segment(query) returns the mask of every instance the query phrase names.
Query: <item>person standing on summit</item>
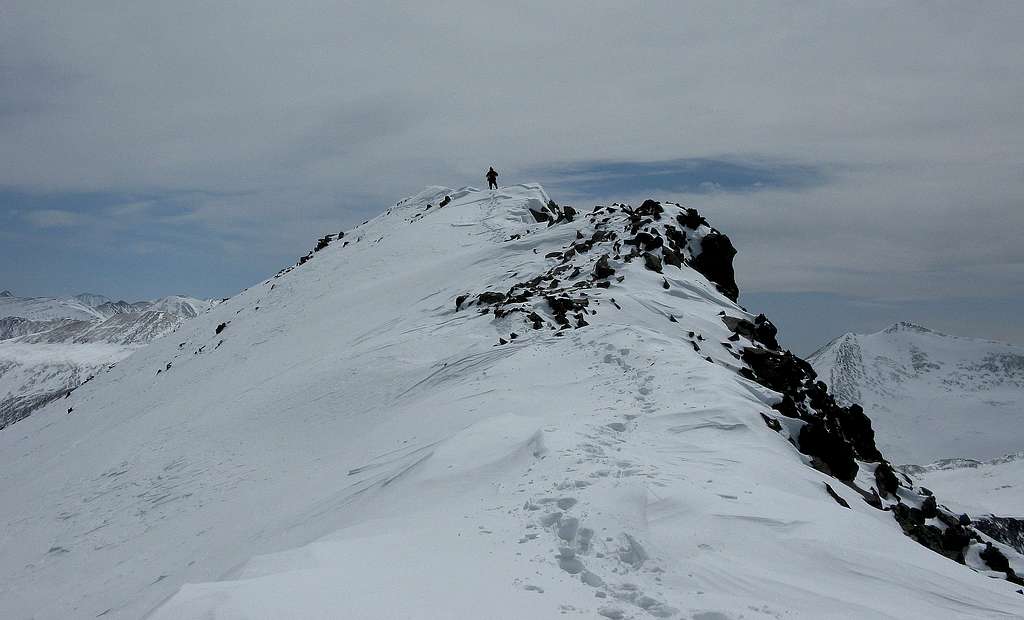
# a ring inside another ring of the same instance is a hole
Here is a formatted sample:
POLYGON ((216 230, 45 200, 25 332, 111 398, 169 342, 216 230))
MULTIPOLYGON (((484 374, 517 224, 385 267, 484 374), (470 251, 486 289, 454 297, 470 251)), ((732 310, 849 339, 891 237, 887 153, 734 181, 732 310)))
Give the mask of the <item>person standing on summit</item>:
POLYGON ((498 189, 497 180, 498 174, 492 166, 486 174, 486 178, 488 182, 489 189, 498 189))

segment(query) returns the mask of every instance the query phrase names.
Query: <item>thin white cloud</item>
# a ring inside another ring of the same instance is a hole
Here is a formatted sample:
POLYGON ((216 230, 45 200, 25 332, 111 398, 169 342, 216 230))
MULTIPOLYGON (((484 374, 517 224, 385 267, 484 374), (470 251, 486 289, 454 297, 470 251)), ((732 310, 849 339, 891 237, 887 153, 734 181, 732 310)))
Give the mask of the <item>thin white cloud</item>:
POLYGON ((738 154, 840 167, 851 174, 801 191, 715 192, 687 197, 736 240, 742 284, 752 290, 820 290, 876 296, 978 294, 988 288, 1024 294, 1015 231, 1024 230, 1024 70, 1024 3, 727 3, 548 1, 505 3, 286 3, 258 0, 230 6, 192 0, 166 4, 127 2, 59 6, 34 0, 7 0, 0 31, 0 186, 29 190, 185 194, 177 220, 164 210, 150 217, 202 227, 218 245, 239 237, 264 252, 301 252, 316 233, 356 222, 427 184, 482 183, 481 173, 493 163, 506 183, 519 180, 516 173, 552 162, 672 160, 738 154))
POLYGON ((32 226, 39 228, 63 228, 79 226, 85 222, 87 218, 78 213, 70 211, 55 209, 36 209, 22 213, 24 218, 32 226))

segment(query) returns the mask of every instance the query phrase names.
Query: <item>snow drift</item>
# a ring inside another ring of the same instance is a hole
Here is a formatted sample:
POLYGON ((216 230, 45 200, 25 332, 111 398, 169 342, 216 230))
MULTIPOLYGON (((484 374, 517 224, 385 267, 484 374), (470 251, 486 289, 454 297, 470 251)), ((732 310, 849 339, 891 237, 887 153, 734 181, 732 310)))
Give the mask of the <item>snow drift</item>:
POLYGON ((1013 550, 993 542, 893 470, 876 448, 871 423, 859 409, 836 403, 805 362, 777 348, 772 323, 737 306, 730 242, 695 212, 667 202, 578 210, 554 205, 538 185, 487 191, 430 187, 353 230, 327 235, 296 265, 217 306, 77 390, 66 406, 50 406, 0 434, 0 605, 5 617, 301 618, 636 618, 1019 617, 1024 609, 1015 574, 1024 568, 1013 550))

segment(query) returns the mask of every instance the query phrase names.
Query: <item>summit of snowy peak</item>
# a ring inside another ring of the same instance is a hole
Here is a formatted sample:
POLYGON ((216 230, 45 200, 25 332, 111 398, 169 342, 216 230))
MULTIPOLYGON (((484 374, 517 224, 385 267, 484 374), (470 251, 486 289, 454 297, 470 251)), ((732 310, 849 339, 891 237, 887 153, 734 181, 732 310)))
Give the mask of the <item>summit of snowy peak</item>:
POLYGON ((0 522, 5 526, 0 605, 10 616, 137 618, 269 617, 552 618, 568 613, 605 618, 814 618, 832 615, 942 617, 1022 614, 1024 601, 1013 591, 1000 546, 990 552, 943 507, 930 507, 910 481, 896 477, 875 446, 870 422, 858 408, 838 406, 803 361, 777 346, 774 324, 737 306, 731 241, 693 210, 668 201, 579 207, 555 204, 538 184, 494 189, 428 187, 353 229, 327 232, 299 262, 215 306, 24 421, 16 433, 0 433, 0 522))
POLYGON ((105 296, 86 292, 75 295, 71 298, 87 306, 94 308, 113 301, 105 296))
POLYGON ((204 312, 212 306, 213 302, 209 300, 205 300, 181 295, 171 295, 149 302, 145 310, 149 312, 164 312, 180 316, 187 319, 193 318, 204 312))
POLYGON ((904 332, 908 332, 922 334, 936 334, 938 333, 926 327, 907 321, 899 321, 888 327, 880 332, 886 334, 894 334, 904 332))

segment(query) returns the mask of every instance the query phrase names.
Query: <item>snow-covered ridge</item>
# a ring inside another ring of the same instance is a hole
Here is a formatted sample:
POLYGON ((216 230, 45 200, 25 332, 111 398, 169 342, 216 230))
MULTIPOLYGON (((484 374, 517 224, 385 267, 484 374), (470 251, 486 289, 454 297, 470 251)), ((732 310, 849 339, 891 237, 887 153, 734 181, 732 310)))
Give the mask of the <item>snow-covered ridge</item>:
POLYGON ((1022 449, 1019 416, 1024 404, 1024 347, 986 340, 951 336, 908 323, 899 323, 874 334, 845 334, 813 354, 809 360, 841 402, 863 404, 879 432, 879 444, 896 462, 921 464, 949 458, 991 459, 1022 449))
POLYGON ((737 307, 731 273, 732 245, 695 212, 667 202, 576 210, 554 205, 538 185, 486 191, 431 188, 353 230, 325 235, 298 264, 226 301, 77 390, 66 403, 49 406, 0 437, 0 514, 6 535, 0 554, 0 606, 16 617, 156 617, 549 618, 1012 617, 1024 614, 1024 599, 1006 579, 1024 568, 1012 550, 992 542, 895 473, 875 447, 871 425, 861 411, 835 403, 803 361, 778 349, 772 322, 737 307))

